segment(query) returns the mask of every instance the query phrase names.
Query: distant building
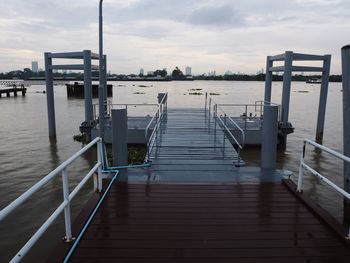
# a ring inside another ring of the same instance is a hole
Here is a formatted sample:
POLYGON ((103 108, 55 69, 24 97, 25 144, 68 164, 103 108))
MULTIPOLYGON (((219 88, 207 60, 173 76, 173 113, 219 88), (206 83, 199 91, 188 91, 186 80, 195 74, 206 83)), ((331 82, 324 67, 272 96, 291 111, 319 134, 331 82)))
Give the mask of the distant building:
POLYGON ((144 69, 142 67, 140 70, 140 75, 144 75, 144 69))
POLYGON ((209 71, 208 76, 216 76, 216 71, 215 70, 210 72, 209 71))
POLYGON ((147 74, 149 76, 153 76, 154 75, 154 71, 148 71, 147 74))
POLYGON ((39 72, 38 62, 36 61, 32 61, 32 72, 37 73, 39 72))
POLYGON ((186 76, 191 76, 192 75, 192 71, 191 67, 187 66, 185 69, 186 76))

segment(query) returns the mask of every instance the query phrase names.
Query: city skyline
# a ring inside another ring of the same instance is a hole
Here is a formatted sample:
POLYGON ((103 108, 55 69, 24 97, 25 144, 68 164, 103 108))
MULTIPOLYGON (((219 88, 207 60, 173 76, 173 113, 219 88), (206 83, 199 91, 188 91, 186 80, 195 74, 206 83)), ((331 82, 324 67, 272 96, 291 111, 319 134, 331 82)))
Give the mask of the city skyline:
MULTIPOLYGON (((139 64, 148 69, 166 68, 171 69, 177 66, 183 69, 190 64, 195 70, 194 75, 214 71, 218 74, 223 74, 228 71, 252 74, 265 67, 267 55, 277 55, 289 49, 297 53, 332 54, 331 74, 340 74, 340 48, 348 43, 347 33, 350 28, 350 2, 343 0, 292 0, 280 1, 270 0, 262 1, 252 0, 243 2, 234 0, 205 0, 200 2, 192 0, 174 2, 169 0, 160 1, 150 0, 136 1, 138 0, 104 0, 104 36, 105 52, 108 57, 108 70, 122 74, 126 74, 139 72, 139 64)), ((32 60, 43 66, 43 52, 48 51, 55 52, 76 51, 87 49, 98 52, 98 1, 48 1, 36 0, 30 1, 14 0, 9 2, 0 10, 1 18, 0 30, 2 37, 0 41, 1 73, 24 68, 32 60)))

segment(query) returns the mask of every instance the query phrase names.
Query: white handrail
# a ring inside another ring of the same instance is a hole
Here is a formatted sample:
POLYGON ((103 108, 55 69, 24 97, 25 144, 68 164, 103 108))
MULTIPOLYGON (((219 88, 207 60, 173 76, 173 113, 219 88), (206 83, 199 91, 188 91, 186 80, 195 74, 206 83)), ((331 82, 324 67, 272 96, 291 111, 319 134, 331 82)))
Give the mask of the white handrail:
POLYGON ((148 162, 150 158, 150 154, 153 147, 154 142, 156 142, 153 139, 154 136, 157 132, 160 125, 160 121, 162 120, 164 111, 164 104, 166 103, 167 99, 168 93, 165 93, 165 95, 162 99, 158 105, 157 109, 155 113, 149 122, 145 129, 145 139, 147 143, 147 154, 146 158, 148 162), (155 118, 157 119, 155 125, 151 134, 148 139, 148 133, 151 126, 155 118))
MULTIPOLYGON (((309 166, 304 162, 306 150, 306 145, 309 144, 334 156, 346 162, 350 163, 350 158, 333 150, 328 148, 313 141, 304 138, 299 169, 299 173, 297 186, 297 190, 298 192, 302 192, 303 177, 304 174, 303 169, 309 170, 308 171, 312 174, 324 182, 328 185, 346 198, 350 200, 350 193, 349 193, 343 189, 338 186, 330 180, 309 166)), ((350 239, 350 225, 348 234, 346 238, 350 239)))
POLYGON ((101 165, 103 164, 101 151, 102 147, 102 142, 101 138, 97 137, 87 145, 61 164, 55 169, 30 188, 15 200, 0 211, 0 222, 9 215, 24 202, 30 198, 35 193, 43 187, 49 181, 57 176, 61 173, 62 174, 63 194, 63 201, 44 223, 27 242, 13 258, 10 262, 19 262, 60 214, 64 211, 65 215, 65 228, 66 234, 65 238, 67 242, 73 239, 71 231, 71 223, 70 202, 97 170, 98 177, 94 185, 94 190, 102 190, 102 172, 101 165), (88 150, 96 144, 98 145, 97 156, 97 162, 94 166, 84 177, 70 194, 69 191, 67 167, 74 161, 88 150))

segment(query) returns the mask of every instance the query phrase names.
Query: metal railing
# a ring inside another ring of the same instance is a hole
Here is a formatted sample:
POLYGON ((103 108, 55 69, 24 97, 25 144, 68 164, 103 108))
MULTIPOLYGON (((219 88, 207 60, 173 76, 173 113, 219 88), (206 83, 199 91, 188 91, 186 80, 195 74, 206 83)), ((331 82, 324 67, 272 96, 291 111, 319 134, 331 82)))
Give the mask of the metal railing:
MULTIPOLYGON (((235 143, 237 146, 237 151, 238 157, 237 164, 235 164, 239 166, 241 165, 241 161, 240 154, 242 149, 243 149, 245 142, 245 133, 241 127, 229 116, 227 116, 227 115, 223 109, 218 104, 214 104, 213 115, 215 119, 215 120, 219 120, 223 128, 235 143), (228 127, 227 124, 227 119, 240 133, 240 141, 236 138, 228 127), (218 114, 218 108, 222 113, 222 115, 218 114)), ((216 128, 216 124, 215 122, 215 126, 216 128)))
POLYGON ((71 220, 70 203, 77 194, 92 176, 94 179, 94 191, 102 191, 102 170, 103 158, 102 141, 100 137, 96 138, 87 145, 57 167, 19 197, 3 209, 0 212, 0 222, 7 217, 23 203, 28 200, 31 196, 43 187, 47 183, 61 174, 62 178, 63 194, 63 201, 35 233, 17 253, 10 262, 19 262, 26 254, 63 211, 64 211, 65 227, 65 241, 69 242, 73 240, 71 228, 71 220), (69 188, 67 167, 83 154, 97 144, 97 162, 84 177, 79 184, 75 187, 73 191, 69 193, 69 188), (97 171, 97 177, 93 176, 97 171))
MULTIPOLYGON (((123 107, 127 109, 132 109, 140 107, 156 107, 159 105, 157 104, 146 104, 138 103, 140 104, 135 103, 125 104, 114 104, 109 101, 107 101, 105 105, 106 106, 105 109, 106 109, 105 114, 107 116, 111 116, 111 110, 115 108, 118 108, 123 107)), ((98 116, 98 104, 93 104, 93 119, 96 120, 97 120, 98 116)), ((129 116, 129 111, 128 114, 129 116)), ((143 112, 144 114, 144 111, 143 112)))
MULTIPOLYGON (((299 169, 299 173, 297 186, 297 190, 298 192, 302 192, 302 188, 304 172, 302 171, 305 169, 325 183, 339 193, 344 197, 350 200, 350 193, 341 188, 334 183, 306 164, 305 161, 306 145, 308 144, 313 146, 316 148, 326 152, 337 158, 342 160, 348 163, 350 163, 350 158, 333 150, 328 148, 313 141, 304 138, 299 169)), ((350 228, 349 226, 349 231, 347 237, 345 238, 350 239, 350 228)))
POLYGON ((215 122, 215 130, 216 128, 216 121, 217 119, 221 123, 223 130, 227 132, 225 133, 224 131, 224 137, 228 134, 235 143, 237 146, 237 150, 238 158, 236 166, 237 165, 238 166, 242 165, 240 155, 241 151, 243 148, 245 144, 245 132, 231 117, 227 115, 223 108, 220 106, 223 104, 219 104, 214 101, 210 96, 209 99, 209 103, 207 103, 208 97, 207 99, 207 94, 206 92, 205 103, 205 111, 208 111, 209 121, 212 114, 212 116, 215 122), (238 130, 241 136, 240 135, 240 140, 236 138, 228 127, 227 124, 227 120, 238 130), (221 115, 219 114, 218 113, 218 108, 221 112, 221 115), (207 107, 208 104, 208 109, 207 107))
POLYGON ((158 131, 162 119, 167 108, 167 98, 168 94, 166 92, 166 94, 162 99, 158 105, 157 109, 153 115, 151 119, 145 129, 145 139, 147 143, 147 153, 145 161, 146 163, 150 161, 150 155, 155 143, 156 143, 158 131), (149 131, 154 121, 155 121, 155 126, 154 124, 153 130, 150 136, 148 138, 149 131))

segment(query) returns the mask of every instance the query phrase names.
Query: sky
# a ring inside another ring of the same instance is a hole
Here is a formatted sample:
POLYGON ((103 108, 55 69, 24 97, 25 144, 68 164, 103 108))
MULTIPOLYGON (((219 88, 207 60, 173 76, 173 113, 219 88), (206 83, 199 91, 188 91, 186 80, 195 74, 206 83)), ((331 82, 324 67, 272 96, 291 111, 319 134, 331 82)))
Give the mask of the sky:
MULTIPOLYGON (((296 52, 322 55, 332 54, 331 74, 341 74, 340 50, 342 46, 350 44, 350 0, 175 0, 105 0, 103 5, 104 27, 104 52, 107 56, 108 69, 113 73, 122 74, 139 73, 140 67, 147 71, 166 68, 169 72, 177 66, 184 71, 186 66, 192 67, 192 73, 197 75, 215 70, 220 75, 228 70, 234 72, 255 73, 266 67, 266 56, 279 54, 288 50, 296 52)), ((89 49, 98 53, 98 0, 1 0, 0 17, 0 73, 32 66, 30 61, 39 61, 39 68, 44 68, 43 56, 44 52, 61 52, 78 51, 89 49)))

